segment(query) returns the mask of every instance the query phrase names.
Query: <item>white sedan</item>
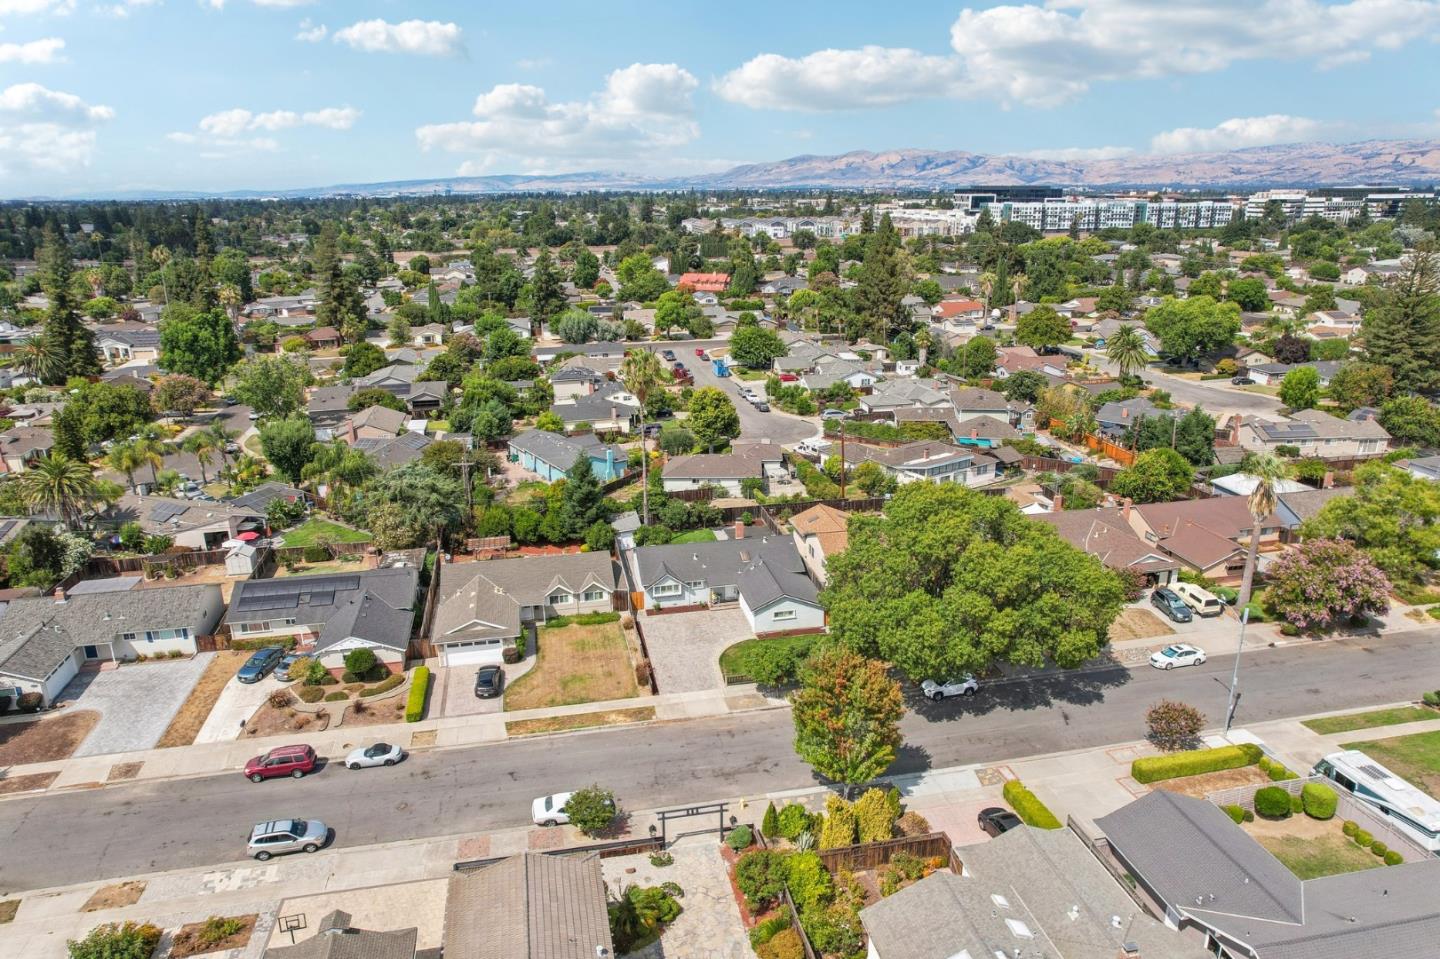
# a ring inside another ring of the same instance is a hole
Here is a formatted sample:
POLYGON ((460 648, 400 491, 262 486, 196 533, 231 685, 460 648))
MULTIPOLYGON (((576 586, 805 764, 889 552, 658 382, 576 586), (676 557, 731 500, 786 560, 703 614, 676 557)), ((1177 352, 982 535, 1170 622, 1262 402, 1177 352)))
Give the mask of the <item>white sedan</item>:
POLYGON ((978 689, 978 682, 973 675, 966 674, 963 678, 939 682, 928 679, 922 682, 921 687, 924 694, 927 698, 937 702, 949 697, 974 695, 978 689))
POLYGON ((570 820, 565 808, 573 793, 565 792, 537 798, 532 802, 532 820, 536 825, 551 826, 568 824, 570 820))
POLYGON ((1169 670, 1179 666, 1201 665, 1206 662, 1206 654, 1201 648, 1188 644, 1173 644, 1151 654, 1150 661, 1152 667, 1169 670))
POLYGON ((377 766, 393 766, 405 757, 405 751, 400 747, 382 742, 355 749, 346 756, 345 765, 352 770, 377 766))

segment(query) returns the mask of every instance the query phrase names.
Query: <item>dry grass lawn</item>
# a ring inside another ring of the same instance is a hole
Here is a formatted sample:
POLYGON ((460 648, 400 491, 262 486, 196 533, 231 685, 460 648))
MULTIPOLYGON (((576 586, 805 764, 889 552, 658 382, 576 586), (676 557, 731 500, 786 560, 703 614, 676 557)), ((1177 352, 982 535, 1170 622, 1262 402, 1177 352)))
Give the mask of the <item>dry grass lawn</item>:
POLYGON ((346 729, 355 727, 403 722, 407 696, 393 696, 378 702, 358 700, 346 709, 340 724, 346 729))
POLYGON ((604 711, 567 716, 513 721, 506 723, 507 734, 514 736, 538 734, 647 721, 655 718, 655 707, 638 707, 634 708, 604 711))
POLYGON ((47 788, 59 775, 59 771, 44 773, 30 774, 18 776, 8 776, 0 779, 0 795, 13 794, 47 788))
POLYGON ((1135 607, 1125 607, 1109 629, 1109 639, 1113 642, 1147 638, 1174 634, 1174 630, 1147 609, 1135 607))
POLYGON ((255 913, 242 916, 228 917, 212 917, 204 921, 184 925, 174 935, 169 955, 170 959, 183 959, 190 956, 241 948, 247 945, 252 935, 258 917, 255 913))
POLYGON ((214 706, 223 689, 251 654, 247 651, 235 650, 222 650, 217 652, 157 743, 157 748, 191 745, 214 706))
POLYGON ((618 622, 595 625, 575 625, 538 631, 538 662, 529 672, 515 680, 505 692, 505 710, 510 711, 631 698, 639 694, 625 638, 618 622))
POLYGON ((0 924, 4 924, 12 921, 17 913, 22 900, 7 900, 5 901, 0 901, 0 924))
POLYGON ((278 709, 266 702, 262 704, 245 726, 246 736, 261 737, 297 732, 319 732, 328 728, 329 716, 300 712, 289 707, 278 709))
POLYGON ((92 711, 67 712, 55 716, 30 722, 0 724, 0 767, 54 761, 69 758, 93 729, 100 718, 99 713, 92 711))
POLYGON ((1440 798, 1440 731, 1342 744, 1342 748, 1362 751, 1397 775, 1407 780, 1434 798, 1440 798))
POLYGON ((1256 766, 1247 766, 1234 769, 1225 770, 1157 782, 1153 784, 1154 788, 1177 793, 1197 798, 1203 798, 1210 793, 1233 787, 1251 785, 1259 786, 1270 782, 1269 777, 1256 766))
POLYGON ((101 887, 91 896, 81 908, 81 912, 92 912, 134 905, 142 896, 147 886, 144 881, 127 881, 101 887))
POLYGON ((1244 824, 1243 829, 1302 880, 1373 868, 1384 865, 1381 858, 1351 842, 1341 831, 1342 821, 1337 818, 1325 821, 1315 820, 1303 815, 1293 815, 1283 820, 1267 820, 1257 817, 1253 822, 1244 824))

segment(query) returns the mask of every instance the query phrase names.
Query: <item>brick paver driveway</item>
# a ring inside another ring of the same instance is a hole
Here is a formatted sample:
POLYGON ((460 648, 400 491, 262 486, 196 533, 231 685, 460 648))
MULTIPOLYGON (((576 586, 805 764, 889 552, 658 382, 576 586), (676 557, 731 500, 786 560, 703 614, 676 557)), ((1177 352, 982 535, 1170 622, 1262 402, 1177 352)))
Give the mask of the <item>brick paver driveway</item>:
POLYGON ((754 636, 743 613, 737 606, 691 612, 654 615, 643 614, 642 626, 660 694, 702 691, 723 687, 723 680, 719 665, 719 655, 730 645, 754 636))
POLYGON ((100 722, 76 752, 77 757, 148 749, 154 747, 200 677, 213 653, 200 653, 192 658, 132 664, 101 672, 84 671, 68 684, 60 698, 73 700, 77 708, 101 712, 100 722))

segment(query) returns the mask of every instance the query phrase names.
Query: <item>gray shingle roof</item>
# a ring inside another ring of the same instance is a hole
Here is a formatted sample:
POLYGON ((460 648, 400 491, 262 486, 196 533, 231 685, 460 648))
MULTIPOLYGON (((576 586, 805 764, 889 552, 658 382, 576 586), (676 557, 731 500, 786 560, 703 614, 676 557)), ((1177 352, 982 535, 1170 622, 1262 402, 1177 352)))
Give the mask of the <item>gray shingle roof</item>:
POLYGON ((593 433, 589 433, 572 436, 536 429, 530 429, 510 439, 507 443, 511 448, 527 452, 556 469, 568 470, 582 453, 594 458, 604 459, 608 453, 613 455, 616 464, 626 464, 626 453, 617 446, 602 444, 593 433))
POLYGON ((642 586, 647 588, 668 575, 682 582, 705 582, 711 588, 736 585, 753 611, 786 596, 813 605, 818 603, 818 592, 804 572, 804 565, 790 537, 767 537, 639 547, 634 552, 642 586))
POLYGON ((43 681, 76 647, 108 643, 120 632, 142 632, 148 629, 189 628, 194 636, 213 632, 218 617, 212 617, 207 611, 218 606, 220 588, 218 583, 116 592, 81 594, 59 604, 50 596, 12 600, 0 616, 0 672, 43 681))
POLYGON ((609 928, 605 886, 598 855, 568 856, 527 852, 477 869, 453 873, 447 891, 444 937, 446 955, 462 959, 589 959, 614 953, 609 928))
POLYGON ((322 625, 316 649, 322 650, 351 636, 400 651, 407 648, 418 584, 418 571, 413 568, 389 568, 354 573, 301 576, 237 582, 225 621, 231 625, 293 617, 300 625, 322 625))
POLYGON ((418 934, 417 927, 391 931, 371 931, 352 928, 350 915, 336 910, 323 917, 314 935, 296 945, 272 947, 264 952, 264 959, 414 959, 418 934))
POLYGON ((493 624, 500 630, 466 630, 467 635, 515 636, 519 630, 519 606, 543 605, 556 588, 578 594, 595 585, 613 593, 616 582, 613 563, 608 553, 576 553, 444 565, 440 567, 439 597, 431 636, 438 640, 476 620, 493 624))
POLYGON ((407 431, 394 438, 375 437, 357 439, 351 446, 366 453, 376 465, 383 469, 398 467, 419 459, 424 450, 433 441, 426 435, 407 431))

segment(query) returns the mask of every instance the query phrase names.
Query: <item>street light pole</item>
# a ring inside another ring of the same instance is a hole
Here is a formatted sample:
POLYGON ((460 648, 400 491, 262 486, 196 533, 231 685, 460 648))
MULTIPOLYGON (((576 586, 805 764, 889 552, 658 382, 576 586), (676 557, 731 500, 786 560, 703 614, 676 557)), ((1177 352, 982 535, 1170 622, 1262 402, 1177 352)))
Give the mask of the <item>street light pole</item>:
POLYGON ((1238 674, 1241 652, 1242 654, 1249 611, 1248 605, 1242 612, 1240 625, 1239 644, 1235 656, 1229 693, 1229 699, 1226 712, 1225 733, 1228 737, 1232 725, 1234 716, 1238 703, 1238 674))

